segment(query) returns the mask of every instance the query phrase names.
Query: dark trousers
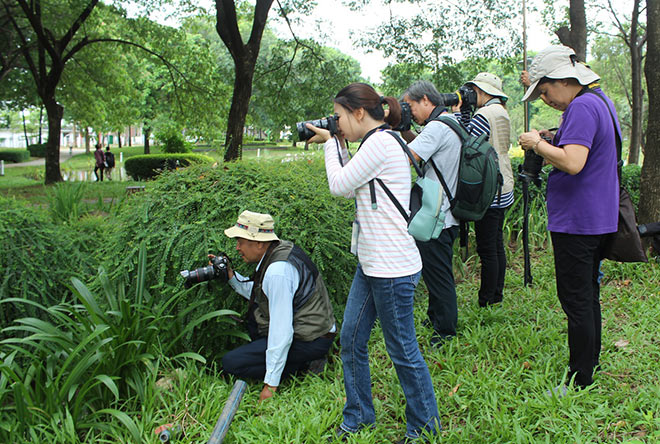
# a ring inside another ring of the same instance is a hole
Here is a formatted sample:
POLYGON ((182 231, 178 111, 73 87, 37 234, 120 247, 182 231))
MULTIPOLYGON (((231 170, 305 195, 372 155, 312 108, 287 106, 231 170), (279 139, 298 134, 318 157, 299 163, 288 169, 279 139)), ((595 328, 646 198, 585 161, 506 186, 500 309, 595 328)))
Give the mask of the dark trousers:
POLYGON ((568 321, 569 367, 569 377, 575 376, 575 383, 579 386, 585 387, 593 383, 593 370, 599 363, 599 355, 601 347, 601 315, 599 285, 598 281, 599 273, 600 254, 606 237, 605 235, 579 235, 551 232, 554 254, 557 291, 558 297, 568 321))
POLYGON ((484 306, 501 302, 503 298, 503 291, 506 269, 506 255, 503 242, 503 229, 504 217, 506 210, 505 208, 489 208, 482 219, 474 223, 476 236, 477 252, 480 258, 481 266, 481 283, 478 298, 479 306, 484 306))
POLYGON ((456 335, 457 320, 458 316, 456 292, 452 266, 453 244, 458 234, 458 227, 451 227, 443 230, 438 238, 427 242, 416 242, 421 256, 423 264, 422 275, 429 294, 429 303, 427 313, 430 321, 437 335, 442 338, 456 335))
MULTIPOLYGON (((252 309, 248 313, 247 327, 252 341, 225 354, 222 360, 222 366, 224 371, 233 375, 240 379, 251 378, 249 379, 263 380, 266 373, 266 361, 267 337, 259 336, 254 318, 252 309)), ((320 337, 312 341, 302 341, 294 338, 288 352, 286 363, 282 375, 282 380, 297 372, 307 370, 311 361, 325 357, 328 353, 333 342, 333 338, 320 337)))
POLYGON ((103 165, 99 165, 97 164, 94 169, 94 173, 96 177, 97 180, 103 181, 103 177, 104 167, 103 165), (98 170, 100 170, 100 178, 99 180, 99 176, 97 173, 98 170))

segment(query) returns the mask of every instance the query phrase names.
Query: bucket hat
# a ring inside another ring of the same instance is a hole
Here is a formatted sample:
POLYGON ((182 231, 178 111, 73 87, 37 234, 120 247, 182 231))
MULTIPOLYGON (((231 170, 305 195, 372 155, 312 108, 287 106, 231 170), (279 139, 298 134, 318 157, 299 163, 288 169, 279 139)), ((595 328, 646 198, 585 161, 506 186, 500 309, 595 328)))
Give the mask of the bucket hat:
POLYGON ((575 52, 572 48, 561 45, 552 45, 539 52, 533 60, 529 70, 529 79, 531 83, 524 96, 521 101, 532 101, 537 99, 540 94, 537 90, 538 83, 542 78, 561 79, 574 78, 582 85, 588 85, 601 79, 597 74, 587 67, 584 63, 577 61, 575 52))
POLYGON ((496 97, 500 97, 507 101, 508 97, 502 90, 502 80, 497 76, 493 74, 487 72, 483 72, 478 74, 475 78, 466 84, 473 84, 480 88, 481 90, 490 95, 496 97))
POLYGON ((265 242, 279 240, 274 231, 274 221, 271 215, 267 214, 257 213, 249 211, 243 211, 239 216, 235 225, 229 228, 224 231, 225 235, 231 238, 242 238, 255 241, 265 242))

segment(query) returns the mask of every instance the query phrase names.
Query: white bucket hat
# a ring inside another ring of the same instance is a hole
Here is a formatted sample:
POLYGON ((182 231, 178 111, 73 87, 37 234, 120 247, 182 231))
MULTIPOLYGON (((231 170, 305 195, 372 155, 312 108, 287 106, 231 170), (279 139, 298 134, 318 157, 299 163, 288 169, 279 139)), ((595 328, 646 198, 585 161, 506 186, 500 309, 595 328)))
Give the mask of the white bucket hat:
POLYGON ((236 225, 229 228, 224 231, 225 235, 231 238, 242 238, 255 241, 265 242, 279 240, 274 231, 274 219, 268 214, 257 213, 249 211, 243 211, 239 216, 236 225))
POLYGON ((501 97, 505 101, 509 98, 502 90, 502 80, 497 76, 493 74, 486 72, 482 72, 477 75, 474 79, 465 83, 469 84, 473 84, 480 88, 481 90, 490 95, 496 97, 501 97))
POLYGON ((588 85, 599 80, 601 78, 583 63, 578 61, 575 57, 575 52, 572 48, 561 45, 552 45, 539 52, 533 60, 529 70, 529 79, 531 83, 524 96, 521 101, 532 101, 537 99, 540 94, 537 90, 538 83, 542 78, 561 79, 574 78, 582 85, 588 85))

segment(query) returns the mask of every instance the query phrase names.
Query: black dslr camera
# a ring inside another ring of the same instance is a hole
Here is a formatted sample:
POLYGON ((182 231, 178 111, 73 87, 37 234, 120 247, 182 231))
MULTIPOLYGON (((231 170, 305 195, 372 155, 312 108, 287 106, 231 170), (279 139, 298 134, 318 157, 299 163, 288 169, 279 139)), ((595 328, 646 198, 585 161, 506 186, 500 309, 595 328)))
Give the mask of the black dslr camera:
MULTIPOLYGON (((532 181, 540 185, 540 180, 539 175, 543 166, 544 158, 536 153, 532 150, 526 150, 524 154, 524 160, 522 165, 519 165, 519 176, 524 180, 532 181)), ((541 136, 543 140, 549 143, 552 143, 552 138, 545 136, 541 136)))
POLYGON ((456 105, 461 101, 461 110, 473 110, 477 104, 477 94, 471 85, 466 84, 460 87, 456 93, 441 93, 440 96, 443 102, 444 106, 449 107, 456 105))
POLYGON ((194 284, 215 279, 217 279, 224 283, 225 283, 229 280, 228 271, 230 262, 227 256, 222 252, 210 259, 211 264, 207 266, 198 268, 194 270, 184 270, 180 271, 180 274, 185 280, 184 284, 185 288, 189 288, 194 284))
POLYGON ((401 118, 400 122, 396 127, 392 128, 395 131, 399 131, 401 132, 410 130, 412 121, 412 114, 410 106, 406 101, 400 101, 401 111, 401 118))
POLYGON ((319 119, 299 122, 296 125, 298 136, 300 141, 304 141, 309 139, 315 135, 314 131, 310 130, 306 125, 308 123, 316 127, 326 129, 329 131, 331 136, 333 136, 338 133, 338 128, 337 123, 338 117, 335 113, 335 115, 319 119))

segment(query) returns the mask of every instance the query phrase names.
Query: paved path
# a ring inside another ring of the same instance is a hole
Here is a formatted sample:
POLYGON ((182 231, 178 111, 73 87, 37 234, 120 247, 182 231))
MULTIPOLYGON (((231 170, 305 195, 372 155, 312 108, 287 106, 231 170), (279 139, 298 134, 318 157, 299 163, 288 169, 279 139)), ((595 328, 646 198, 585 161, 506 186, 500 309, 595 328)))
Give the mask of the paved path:
MULTIPOLYGON (((60 164, 74 155, 86 153, 84 148, 75 148, 71 150, 67 148, 60 148, 60 164)), ((34 166, 41 166, 45 165, 45 158, 38 158, 40 159, 32 160, 27 162, 17 163, 11 163, 5 162, 5 168, 17 167, 34 166)))

